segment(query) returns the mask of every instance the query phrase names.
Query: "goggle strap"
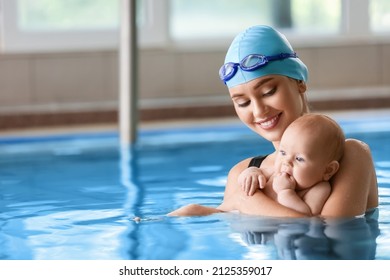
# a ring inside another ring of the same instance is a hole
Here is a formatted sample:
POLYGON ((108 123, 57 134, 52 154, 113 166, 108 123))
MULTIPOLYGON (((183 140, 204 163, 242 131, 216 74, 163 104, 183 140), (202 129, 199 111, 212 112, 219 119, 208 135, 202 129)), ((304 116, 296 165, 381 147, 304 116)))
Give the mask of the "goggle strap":
POLYGON ((265 56, 265 58, 269 61, 282 60, 288 58, 296 58, 298 57, 296 53, 295 52, 293 53, 281 53, 277 55, 269 56, 265 56))

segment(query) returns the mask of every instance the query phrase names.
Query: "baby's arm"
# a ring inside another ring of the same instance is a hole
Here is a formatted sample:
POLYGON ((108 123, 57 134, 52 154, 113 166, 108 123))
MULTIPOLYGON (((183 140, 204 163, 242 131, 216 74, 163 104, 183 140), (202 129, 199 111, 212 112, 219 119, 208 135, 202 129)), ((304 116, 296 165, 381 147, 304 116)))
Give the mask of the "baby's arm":
POLYGON ((263 173, 261 169, 257 167, 249 167, 245 169, 244 169, 238 177, 238 182, 242 189, 247 195, 252 196, 258 188, 263 189, 265 186, 266 182, 266 178, 263 173))
POLYGON ((294 210, 308 215, 313 215, 309 206, 297 193, 295 189, 296 185, 295 179, 291 176, 285 173, 280 173, 275 175, 273 179, 273 188, 277 195, 277 201, 281 204, 289 208, 294 210))
POLYGON ((312 187, 306 192, 302 198, 305 203, 310 207, 312 215, 319 215, 321 212, 323 207, 329 196, 331 192, 331 186, 329 182, 324 181, 317 184, 312 187))

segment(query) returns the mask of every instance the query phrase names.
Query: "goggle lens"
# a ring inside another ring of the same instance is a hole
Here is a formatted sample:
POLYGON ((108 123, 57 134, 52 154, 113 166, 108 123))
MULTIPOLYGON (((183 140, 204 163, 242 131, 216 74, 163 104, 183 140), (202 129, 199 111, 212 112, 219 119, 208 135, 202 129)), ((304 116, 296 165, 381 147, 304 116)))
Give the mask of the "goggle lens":
POLYGON ((251 54, 242 59, 240 63, 236 63, 230 62, 226 63, 220 68, 219 73, 220 79, 225 83, 233 77, 236 73, 239 67, 244 71, 253 71, 266 65, 269 61, 282 60, 288 58, 296 58, 298 57, 296 53, 282 53, 272 56, 266 56, 258 54, 251 54))
POLYGON ((240 64, 242 69, 246 71, 248 71, 256 69, 267 63, 265 56, 261 55, 257 55, 251 54, 253 55, 249 55, 242 60, 240 64))
POLYGON ((222 81, 223 80, 229 80, 234 76, 237 71, 238 64, 234 63, 226 63, 221 67, 219 71, 219 75, 222 81))

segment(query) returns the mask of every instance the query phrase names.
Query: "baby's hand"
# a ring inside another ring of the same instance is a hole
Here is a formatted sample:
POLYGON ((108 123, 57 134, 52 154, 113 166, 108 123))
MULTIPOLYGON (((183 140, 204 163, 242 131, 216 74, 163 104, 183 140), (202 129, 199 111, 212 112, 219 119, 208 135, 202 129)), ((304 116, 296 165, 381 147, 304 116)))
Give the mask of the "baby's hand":
POLYGON ((288 174, 284 172, 280 172, 274 176, 272 185, 275 192, 279 192, 283 190, 290 189, 295 190, 296 184, 296 182, 294 178, 288 174))
POLYGON ((265 186, 266 182, 266 178, 260 168, 254 167, 250 167, 246 169, 239 175, 238 180, 238 182, 242 189, 246 194, 250 196, 254 194, 257 189, 263 189, 265 186))

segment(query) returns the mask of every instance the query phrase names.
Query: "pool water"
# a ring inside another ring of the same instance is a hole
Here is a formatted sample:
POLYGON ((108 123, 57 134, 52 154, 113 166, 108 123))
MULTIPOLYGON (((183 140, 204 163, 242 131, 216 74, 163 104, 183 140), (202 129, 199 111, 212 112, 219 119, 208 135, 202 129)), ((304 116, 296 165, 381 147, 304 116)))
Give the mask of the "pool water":
POLYGON ((227 173, 234 164, 247 157, 269 153, 273 147, 241 125, 210 126, 202 128, 141 130, 138 143, 129 149, 123 149, 118 146, 118 135, 114 132, 92 133, 22 138, 0 137, 0 259, 82 260, 87 259, 139 259, 143 260, 176 259, 217 259, 221 260, 264 259, 390 259, 390 120, 390 116, 356 121, 339 120, 347 136, 360 139, 370 145, 375 162, 379 182, 380 204, 377 210, 359 218, 349 219, 287 219, 258 217, 229 213, 217 214, 204 217, 166 217, 167 213, 190 202, 217 207, 222 199, 227 173), (143 218, 139 223, 132 219, 137 216, 143 218))

